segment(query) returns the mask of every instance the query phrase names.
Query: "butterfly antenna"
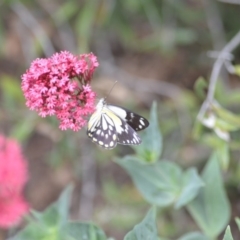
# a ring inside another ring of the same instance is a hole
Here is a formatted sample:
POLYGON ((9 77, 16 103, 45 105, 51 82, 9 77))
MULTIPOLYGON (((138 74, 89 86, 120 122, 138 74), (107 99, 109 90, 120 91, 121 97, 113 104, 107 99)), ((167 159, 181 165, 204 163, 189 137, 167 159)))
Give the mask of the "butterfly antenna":
POLYGON ((104 99, 106 100, 107 98, 110 94, 117 82, 116 80, 115 82, 111 88, 108 93, 104 99))

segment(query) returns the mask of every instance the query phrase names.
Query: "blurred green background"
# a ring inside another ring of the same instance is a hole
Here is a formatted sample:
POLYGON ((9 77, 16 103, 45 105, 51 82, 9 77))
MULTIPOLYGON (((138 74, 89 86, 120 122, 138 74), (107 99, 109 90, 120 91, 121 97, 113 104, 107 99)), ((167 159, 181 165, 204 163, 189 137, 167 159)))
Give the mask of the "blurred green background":
MULTIPOLYGON (((151 104, 155 99, 158 104, 159 122, 164 140, 162 157, 177 162, 184 167, 195 166, 201 168, 209 155, 211 142, 216 145, 216 141, 208 138, 196 141, 192 134, 192 128, 205 93, 195 90, 194 85, 197 79, 201 76, 208 79, 216 53, 210 51, 220 51, 223 47, 240 29, 240 6, 213 0, 147 0, 88 0, 84 1, 72 0, 7 1, 1 0, 0 5, 0 120, 1 133, 19 140, 23 147, 23 151, 29 162, 30 179, 26 191, 26 195, 33 209, 41 210, 55 200, 63 188, 72 180, 76 185, 71 214, 73 219, 91 220, 101 226, 109 236, 121 239, 132 226, 141 220, 148 206, 136 189, 126 172, 112 161, 117 156, 122 156, 134 152, 130 147, 118 146, 114 151, 106 151, 98 148, 87 137, 84 129, 77 133, 69 131, 60 131, 55 117, 43 119, 26 107, 24 98, 20 87, 22 75, 30 65, 31 61, 39 57, 48 57, 57 51, 67 50, 75 54, 93 52, 98 58, 100 64, 92 82, 93 89, 97 92, 99 98, 104 97, 116 80, 118 82, 107 101, 125 107, 141 114, 148 118, 151 104)), ((157 222, 162 236, 174 238, 196 228, 192 220, 184 210, 174 211, 163 209, 157 222)), ((239 77, 228 76, 222 71, 222 81, 219 82, 216 95, 222 105, 240 113, 239 77), (225 93, 234 86, 236 88, 231 96, 225 93)), ((226 184, 235 216, 240 216, 239 193, 240 168, 238 147, 234 147, 231 155, 232 161, 226 179, 226 184)), ((236 64, 240 59, 240 47, 234 53, 236 64)), ((238 131, 234 137, 239 138, 238 131)))

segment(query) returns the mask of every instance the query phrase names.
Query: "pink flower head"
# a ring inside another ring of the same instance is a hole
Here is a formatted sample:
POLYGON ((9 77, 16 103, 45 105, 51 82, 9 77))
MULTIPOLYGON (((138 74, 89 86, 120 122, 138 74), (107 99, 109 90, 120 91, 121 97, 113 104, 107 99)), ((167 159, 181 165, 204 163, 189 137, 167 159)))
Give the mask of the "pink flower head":
POLYGON ((16 196, 16 197, 6 200, 5 202, 0 200, 0 227, 5 228, 7 228, 6 229, 19 223, 23 215, 25 215, 28 210, 28 206, 26 202, 22 197, 23 196, 16 196))
POLYGON ((21 153, 21 149, 17 142, 13 140, 7 139, 4 136, 0 135, 0 227, 7 228, 18 223, 23 215, 28 211, 28 205, 23 198, 22 193, 24 186, 27 180, 27 165, 25 160, 21 153))
POLYGON ((49 115, 56 115, 60 122, 60 127, 63 131, 69 128, 76 131, 82 128, 86 123, 85 117, 94 112, 95 108, 94 102, 96 94, 91 89, 90 85, 93 74, 96 68, 99 65, 96 57, 92 53, 88 54, 83 54, 79 56, 76 56, 66 51, 54 54, 51 58, 45 59, 37 59, 33 61, 30 67, 22 77, 22 88, 26 101, 26 105, 32 110, 38 111, 40 116, 45 117, 49 115))

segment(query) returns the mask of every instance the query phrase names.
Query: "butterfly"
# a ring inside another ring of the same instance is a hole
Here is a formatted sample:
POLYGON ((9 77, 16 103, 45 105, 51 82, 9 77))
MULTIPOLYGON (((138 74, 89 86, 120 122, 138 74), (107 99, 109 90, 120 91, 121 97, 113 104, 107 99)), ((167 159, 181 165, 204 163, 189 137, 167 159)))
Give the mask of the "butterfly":
POLYGON ((149 126, 148 120, 143 117, 124 108, 113 105, 107 105, 105 98, 101 98, 96 106, 96 110, 89 119, 87 129, 87 134, 90 139, 102 147, 106 149, 111 149, 115 148, 117 144, 128 145, 138 145, 141 143, 141 139, 136 131, 143 130, 149 126))

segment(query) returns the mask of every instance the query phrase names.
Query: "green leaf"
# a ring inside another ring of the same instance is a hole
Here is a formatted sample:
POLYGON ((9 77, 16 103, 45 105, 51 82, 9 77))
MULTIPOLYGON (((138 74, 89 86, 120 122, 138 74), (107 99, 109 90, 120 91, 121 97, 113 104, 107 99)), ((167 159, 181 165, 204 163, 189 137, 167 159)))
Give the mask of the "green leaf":
POLYGON ((10 239, 13 240, 69 240, 62 234, 60 234, 59 229, 55 227, 50 227, 46 228, 46 226, 42 226, 41 224, 34 222, 33 222, 27 226, 22 230, 15 235, 15 236, 10 239))
MULTIPOLYGON (((40 222, 42 221, 42 213, 32 209, 30 209, 31 214, 34 219, 40 222)), ((29 218, 28 220, 30 220, 29 218)))
POLYGON ((203 185, 203 183, 199 177, 195 169, 190 169, 185 173, 183 173, 179 166, 175 163, 167 161, 163 161, 157 162, 153 164, 147 164, 140 162, 136 157, 128 156, 123 159, 117 160, 117 163, 125 169, 126 169, 132 178, 136 186, 146 200, 152 204, 155 204, 162 207, 167 206, 174 204, 176 208, 179 208, 186 204, 194 198, 197 194, 199 190, 203 185))
POLYGON ((68 239, 75 240, 107 240, 107 239, 104 232, 99 228, 93 224, 91 223, 72 222, 69 222, 64 228, 63 232, 69 237, 71 237, 68 239))
POLYGON ((240 218, 236 217, 235 220, 237 224, 239 230, 240 232, 240 218))
POLYGON ((210 239, 206 237, 206 236, 201 233, 197 232, 190 232, 192 233, 188 233, 178 239, 179 240, 210 240, 210 239))
POLYGON ((236 65, 234 66, 235 70, 235 74, 239 76, 240 76, 240 65, 236 65))
POLYGON ((199 226, 208 237, 212 238, 216 238, 219 234, 226 226, 230 218, 230 209, 229 202, 226 195, 225 191, 218 161, 216 153, 215 155, 214 153, 207 163, 204 169, 202 174, 202 178, 205 184, 205 187, 201 189, 198 195, 187 207, 190 213, 199 226))
POLYGON ((178 199, 175 204, 175 208, 179 208, 185 205, 196 197, 198 193, 200 188, 204 186, 204 184, 203 182, 199 176, 196 169, 195 168, 191 168, 187 170, 183 177, 183 181, 181 193, 178 198, 178 199))
POLYGON ((156 216, 156 208, 154 207, 152 208, 151 208, 144 219, 131 230, 124 238, 124 240, 157 240, 159 239, 157 235, 156 216))
POLYGON ((194 140, 198 140, 202 135, 203 133, 203 128, 204 128, 201 122, 197 120, 196 120, 193 126, 192 132, 192 136, 194 140))
POLYGON ((42 214, 42 222, 47 225, 50 226, 56 226, 56 225, 60 227, 66 223, 68 219, 69 208, 70 204, 70 200, 73 188, 72 184, 71 186, 70 184, 61 194, 58 200, 46 209, 42 214))
POLYGON ((199 98, 201 99, 205 99, 207 90, 208 88, 208 84, 205 78, 201 77, 199 77, 196 81, 194 85, 194 90, 199 98))
POLYGON ((216 151, 217 159, 218 159, 222 170, 226 171, 228 168, 230 159, 229 152, 229 144, 227 142, 223 141, 222 142, 222 146, 216 149, 216 151))
POLYGON ((217 118, 215 124, 214 129, 220 129, 220 130, 228 132, 229 131, 235 131, 239 130, 240 126, 239 124, 237 124, 230 122, 225 121, 221 119, 217 118))
POLYGON ((60 218, 59 213, 58 213, 56 204, 53 204, 47 208, 44 212, 40 213, 39 217, 41 218, 39 219, 41 223, 45 225, 47 227, 52 227, 57 226, 60 220, 60 218))
POLYGON ((66 222, 68 218, 70 205, 71 198, 73 190, 73 185, 69 185, 61 194, 57 202, 58 214, 59 212, 60 218, 64 221, 62 222, 66 222))
POLYGON ((232 236, 230 226, 228 226, 225 232, 223 240, 234 240, 232 236))
POLYGON ((162 150, 162 136, 159 128, 158 121, 157 105, 156 102, 154 102, 151 109, 150 114, 150 118, 149 120, 150 124, 148 128, 146 129, 141 133, 142 142, 143 143, 139 146, 133 148, 136 150, 138 156, 146 162, 156 162, 160 157, 162 150))
POLYGON ((38 227, 33 224, 30 224, 27 226, 22 230, 15 235, 11 240, 42 240, 46 234, 46 233, 45 229, 41 228, 40 226, 38 227))
POLYGON ((42 213, 36 211, 32 211, 33 217, 35 217, 35 220, 31 220, 28 225, 15 236, 12 240, 46 240, 67 240, 66 236, 61 232, 62 227, 66 225, 68 220, 69 204, 70 199, 73 188, 70 184, 61 194, 58 200, 49 207, 42 213))
POLYGON ((215 104, 215 105, 212 106, 215 113, 217 114, 218 118, 218 119, 216 123, 216 127, 218 127, 223 130, 230 131, 234 131, 239 129, 240 127, 240 116, 235 114, 220 106, 215 104))
POLYGON ((215 134, 205 134, 201 139, 202 142, 208 146, 213 148, 222 169, 225 171, 228 169, 230 159, 229 152, 229 143, 224 140, 220 138, 215 134))

